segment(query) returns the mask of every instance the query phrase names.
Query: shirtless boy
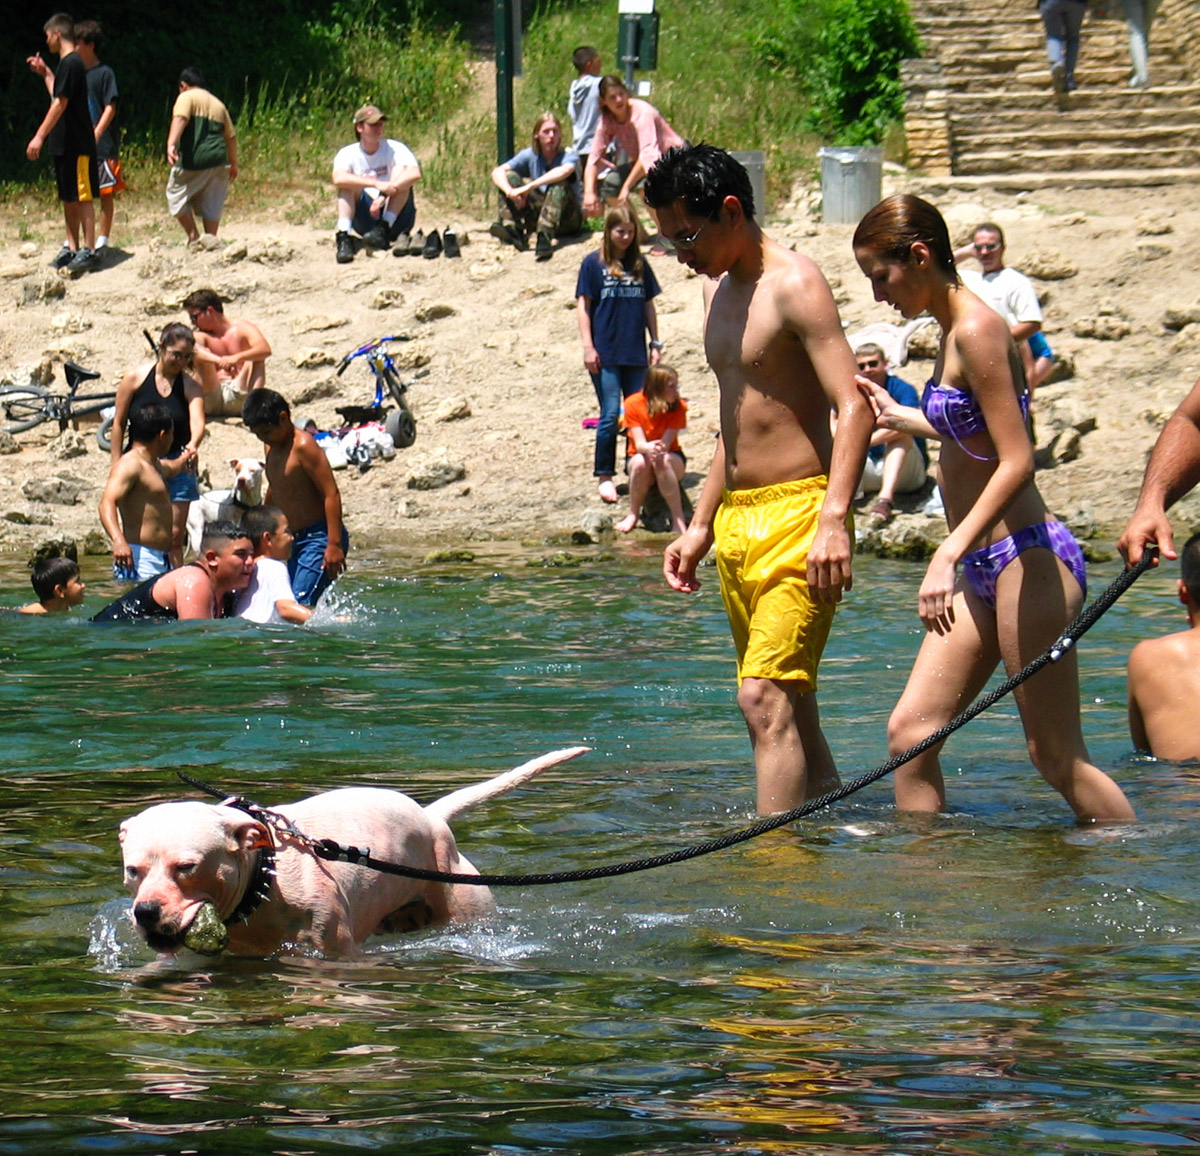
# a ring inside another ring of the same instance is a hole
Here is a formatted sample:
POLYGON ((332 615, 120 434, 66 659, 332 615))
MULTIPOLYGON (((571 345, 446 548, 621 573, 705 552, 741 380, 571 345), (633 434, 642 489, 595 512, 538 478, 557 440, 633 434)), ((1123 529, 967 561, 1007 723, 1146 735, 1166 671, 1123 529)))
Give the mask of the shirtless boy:
POLYGON ((269 487, 263 503, 280 507, 295 535, 288 570, 297 602, 312 607, 331 582, 343 572, 349 537, 343 525, 341 495, 326 456, 309 433, 294 426, 286 400, 274 390, 256 389, 247 396, 242 415, 243 424, 266 445, 265 466, 269 487))
POLYGON ((265 386, 265 362, 273 350, 256 324, 246 320, 231 320, 224 315, 222 300, 212 289, 199 289, 190 294, 182 303, 193 328, 196 344, 194 354, 195 369, 205 396, 205 411, 211 414, 240 413, 245 398, 251 390, 265 386))
POLYGON ((674 244, 679 261, 713 279, 705 285, 705 349, 719 383, 722 433, 689 529, 664 552, 664 576, 673 590, 697 591, 696 568, 716 540, 718 575, 738 654, 738 703, 746 721, 755 758, 759 812, 787 810, 836 786, 840 780, 821 729, 815 691, 817 667, 841 593, 850 588, 853 545, 848 518, 873 425, 872 412, 855 387, 855 364, 828 284, 814 262, 769 240, 754 220, 753 194, 747 173, 730 155, 710 145, 669 149, 645 179, 645 199, 657 212, 661 234, 674 244), (830 433, 828 411, 832 405, 840 416, 836 436, 830 433))
POLYGON ((173 437, 174 425, 170 410, 162 403, 150 403, 132 412, 128 422, 130 447, 114 464, 99 504, 100 519, 113 545, 113 578, 118 581, 139 582, 165 573, 171 568, 169 558, 172 528, 172 503, 159 461, 169 450, 173 437))
POLYGON ((1200 690, 1200 533, 1188 539, 1181 553, 1181 576, 1177 581, 1178 599, 1185 609, 1189 629, 1160 638, 1145 640, 1133 649, 1128 662, 1128 714, 1131 737, 1135 747, 1156 757, 1175 761, 1200 760, 1200 736, 1195 723, 1195 702, 1200 690))
POLYGON ((19 612, 25 614, 44 614, 68 611, 83 601, 86 585, 80 576, 79 566, 75 560, 57 553, 37 558, 32 563, 31 582, 38 600, 19 608, 19 612))
POLYGON ((103 609, 90 620, 96 622, 164 621, 211 619, 228 616, 227 597, 248 585, 254 571, 254 552, 252 543, 241 527, 227 520, 208 523, 195 559, 160 576, 149 578, 103 609))
POLYGON ((234 615, 261 624, 293 623, 299 625, 306 623, 314 611, 297 603, 288 576, 286 564, 291 555, 293 538, 286 516, 277 507, 260 505, 247 510, 241 524, 255 546, 255 572, 249 586, 237 596, 234 615))

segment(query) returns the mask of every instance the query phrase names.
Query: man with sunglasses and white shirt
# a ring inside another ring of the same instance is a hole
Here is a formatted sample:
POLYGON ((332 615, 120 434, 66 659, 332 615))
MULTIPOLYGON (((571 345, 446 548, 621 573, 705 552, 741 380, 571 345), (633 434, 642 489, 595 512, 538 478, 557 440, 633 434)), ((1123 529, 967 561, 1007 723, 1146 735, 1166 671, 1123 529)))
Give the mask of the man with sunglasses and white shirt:
POLYGON ((842 591, 850 588, 853 547, 849 515, 874 422, 872 410, 855 383, 856 366, 828 283, 813 261, 768 239, 757 223, 752 188, 746 170, 725 151, 701 143, 669 149, 647 174, 643 193, 680 262, 710 279, 705 284, 705 351, 719 384, 721 433, 707 478, 687 531, 666 548, 663 573, 670 588, 687 593, 698 589, 697 568, 715 541, 717 572, 738 655, 738 703, 748 727, 755 760, 759 812, 781 812, 834 788, 840 779, 821 728, 815 693, 817 668, 842 591), (829 409, 838 412, 837 434, 830 430, 829 409))
POLYGON ((1021 356, 1030 393, 1048 376, 1054 357, 1042 333, 1043 315, 1036 291, 1027 276, 1004 264, 1005 242, 1003 231, 999 225, 988 222, 978 225, 974 230, 971 243, 956 250, 954 255, 957 263, 973 257, 978 261, 982 271, 966 268, 958 269, 964 285, 1005 318, 1021 356))

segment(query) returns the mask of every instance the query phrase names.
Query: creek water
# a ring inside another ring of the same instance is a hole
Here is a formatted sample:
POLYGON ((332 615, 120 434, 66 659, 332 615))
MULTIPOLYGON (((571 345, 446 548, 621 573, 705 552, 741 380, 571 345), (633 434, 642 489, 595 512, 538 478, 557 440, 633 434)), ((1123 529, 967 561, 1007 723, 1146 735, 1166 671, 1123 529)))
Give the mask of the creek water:
MULTIPOLYGON (((305 629, 222 622, 142 628, 0 614, 3 674, 0 941, 2 971, 0 1153, 338 1153, 378 1149, 433 1153, 1108 1153, 1200 1147, 1197 772, 1133 756, 1124 719, 1124 661, 1134 641, 1181 626, 1166 570, 1144 577, 1080 644, 1085 728, 1094 758, 1126 786, 1140 822, 1114 830, 1082 830, 1028 765, 1012 700, 1005 700, 950 740, 944 760, 953 812, 925 822, 895 814, 887 780, 785 831, 654 873, 562 886, 501 890, 491 924, 379 939, 364 960, 180 958, 159 966, 128 925, 116 838, 119 820, 158 800, 196 796, 175 769, 271 804, 344 784, 392 785, 425 802, 555 747, 587 743, 594 751, 455 821, 458 843, 482 871, 556 871, 649 855, 721 834, 753 819, 753 769, 733 690, 731 650, 713 573, 695 598, 669 594, 647 545, 619 542, 616 557, 584 552, 578 568, 546 569, 500 547, 469 564, 437 567, 403 555, 360 551, 336 592, 337 610, 305 629)), ((862 558, 822 666, 821 712, 844 776, 885 759, 885 725, 921 637, 914 609, 920 568, 862 558)), ((0 570, 5 605, 28 599, 27 582, 14 565, 0 570)), ((85 568, 91 613, 112 593, 96 564, 85 568)), ((1092 567, 1093 595, 1118 573, 1112 564, 1092 567)))

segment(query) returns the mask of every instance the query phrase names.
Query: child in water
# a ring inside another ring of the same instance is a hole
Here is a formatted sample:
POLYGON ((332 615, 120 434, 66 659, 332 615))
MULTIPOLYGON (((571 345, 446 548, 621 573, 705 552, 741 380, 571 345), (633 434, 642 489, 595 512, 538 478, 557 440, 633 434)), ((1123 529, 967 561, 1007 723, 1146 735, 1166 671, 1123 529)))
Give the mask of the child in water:
POLYGON ((59 553, 39 554, 30 564, 32 570, 31 583, 39 600, 21 607, 19 612, 26 614, 42 614, 64 612, 82 603, 86 587, 76 561, 59 553))

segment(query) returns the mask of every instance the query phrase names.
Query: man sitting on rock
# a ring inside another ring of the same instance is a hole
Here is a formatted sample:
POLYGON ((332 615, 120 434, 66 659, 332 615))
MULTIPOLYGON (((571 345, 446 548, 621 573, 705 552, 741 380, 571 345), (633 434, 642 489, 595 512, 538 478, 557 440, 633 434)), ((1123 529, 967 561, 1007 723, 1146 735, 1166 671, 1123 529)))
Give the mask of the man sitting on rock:
POLYGON ((398 247, 407 252, 416 215, 413 187, 421 175, 420 166, 413 153, 401 142, 384 137, 385 114, 373 105, 365 105, 354 113, 353 122, 358 138, 357 142, 340 150, 334 159, 332 180, 337 190, 337 212, 336 259, 339 264, 353 261, 356 250, 352 230, 372 249, 386 252, 394 242, 403 241, 398 247))
POLYGON ((194 365, 204 396, 206 414, 216 415, 240 414, 247 393, 265 385, 265 362, 273 351, 259 328, 248 320, 231 320, 225 316, 221 299, 213 289, 199 289, 190 294, 183 302, 195 335, 194 365))
MULTIPOLYGON (((925 439, 877 425, 872 434, 867 457, 858 490, 879 495, 868 514, 877 525, 891 521, 896 493, 918 492, 924 485, 927 473, 928 459, 925 439)), ((919 410, 919 400, 916 389, 909 383, 888 372, 886 355, 880 346, 872 343, 864 343, 856 348, 855 355, 859 375, 886 392, 898 404, 919 410)), ((836 430, 836 415, 832 415, 831 423, 836 430)))
POLYGON ((574 235, 582 230, 581 196, 577 177, 578 157, 572 150, 563 150, 561 126, 555 114, 547 112, 540 116, 534 126, 531 145, 496 167, 490 176, 499 193, 499 219, 489 230, 492 236, 525 252, 529 233, 536 233, 536 259, 541 262, 551 258, 554 237, 574 235))

